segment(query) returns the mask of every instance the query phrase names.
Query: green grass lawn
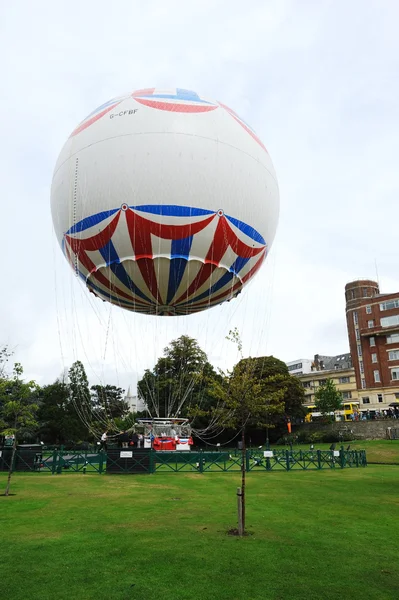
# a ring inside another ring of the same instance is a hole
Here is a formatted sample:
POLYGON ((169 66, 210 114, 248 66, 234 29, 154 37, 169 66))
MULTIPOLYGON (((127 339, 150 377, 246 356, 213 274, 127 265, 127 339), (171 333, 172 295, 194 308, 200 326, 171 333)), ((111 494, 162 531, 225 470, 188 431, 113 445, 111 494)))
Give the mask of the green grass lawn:
MULTIPOLYGON (((253 535, 243 539, 226 536, 226 530, 235 525, 236 490, 240 475, 231 473, 177 473, 136 476, 84 474, 14 474, 12 484, 13 497, 0 497, 0 523, 1 555, 0 598, 7 600, 103 600, 159 600, 169 598, 180 600, 397 600, 399 585, 399 466, 370 466, 365 469, 258 473, 248 473, 247 524, 253 535)), ((6 473, 0 473, 0 486, 5 487, 6 473)))

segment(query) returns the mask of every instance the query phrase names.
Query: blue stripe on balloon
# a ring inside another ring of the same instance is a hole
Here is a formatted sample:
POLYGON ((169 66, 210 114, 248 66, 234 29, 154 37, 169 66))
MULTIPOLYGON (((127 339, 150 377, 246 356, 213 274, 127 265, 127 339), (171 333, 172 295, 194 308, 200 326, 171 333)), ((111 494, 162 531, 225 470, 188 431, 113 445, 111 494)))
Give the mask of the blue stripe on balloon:
MULTIPOLYGON (((207 216, 205 215, 215 214, 215 211, 204 209, 175 205, 140 205, 129 207, 134 210, 162 216, 188 217, 207 216)), ((67 231, 67 235, 80 233, 91 227, 96 225, 118 212, 118 208, 106 211, 103 211, 91 216, 85 218, 73 226, 67 231)), ((226 215, 226 218, 241 231, 256 242, 261 244, 266 245, 264 238, 252 227, 241 221, 230 216, 226 215)))
POLYGON ((266 245, 264 238, 252 227, 239 220, 232 217, 226 215, 226 218, 233 224, 241 231, 255 241, 261 244, 266 245))
POLYGON ((106 244, 106 245, 99 249, 99 251, 102 256, 106 262, 107 266, 109 266, 113 263, 120 263, 120 259, 113 244, 111 240, 106 244))
POLYGON ((174 205, 142 205, 140 206, 132 206, 129 208, 143 212, 165 216, 189 217, 192 216, 202 216, 206 215, 215 214, 215 211, 197 208, 193 208, 184 206, 174 205))
POLYGON ((249 257, 247 258, 238 256, 235 261, 230 267, 230 271, 237 275, 241 270, 247 263, 249 261, 249 257))
POLYGON ((114 98, 110 100, 98 107, 88 115, 87 116, 82 123, 88 119, 92 116, 108 107, 117 103, 121 100, 119 99, 114 98))
POLYGON ((171 257, 168 286, 167 299, 167 304, 170 303, 175 295, 180 284, 187 264, 192 243, 193 236, 179 240, 173 240, 171 247, 171 257))
POLYGON ((85 218, 76 224, 71 227, 66 233, 67 235, 71 234, 75 234, 83 231, 99 223, 109 217, 115 214, 120 209, 118 208, 110 210, 106 211, 103 211, 94 215, 85 218))
MULTIPOLYGON (((126 299, 115 296, 96 285, 90 280, 89 287, 96 291, 103 296, 103 297, 113 301, 117 305, 122 304, 120 303, 126 304, 134 308, 135 310, 140 309, 140 305, 138 305, 132 300, 130 301, 126 299)), ((149 301, 150 304, 155 305, 154 302, 149 301)))
POLYGON ((141 298, 151 303, 151 301, 137 286, 131 279, 120 260, 112 241, 109 241, 104 247, 99 250, 107 265, 118 279, 122 283, 136 295, 141 298))
POLYGON ((178 305, 179 308, 188 304, 188 305, 201 300, 205 298, 209 298, 212 300, 211 296, 216 292, 220 290, 220 289, 231 281, 234 275, 235 274, 231 272, 227 272, 208 290, 186 302, 178 305))
MULTIPOLYGON (((237 257, 227 273, 226 273, 207 291, 185 303, 178 305, 179 307, 196 302, 205 298, 210 297, 231 281, 234 275, 237 276, 240 271, 247 263, 251 259, 242 257, 237 257)), ((212 298, 209 299, 212 300, 212 298)))
POLYGON ((187 101, 191 101, 206 104, 215 104, 213 103, 202 99, 193 91, 187 90, 180 88, 176 88, 177 94, 160 94, 162 93, 156 94, 157 93, 152 94, 148 94, 142 97, 150 99, 166 99, 187 101))
POLYGON ((122 263, 112 263, 109 267, 116 277, 133 293, 137 296, 146 301, 150 303, 154 302, 146 296, 140 289, 132 280, 126 271, 122 263))

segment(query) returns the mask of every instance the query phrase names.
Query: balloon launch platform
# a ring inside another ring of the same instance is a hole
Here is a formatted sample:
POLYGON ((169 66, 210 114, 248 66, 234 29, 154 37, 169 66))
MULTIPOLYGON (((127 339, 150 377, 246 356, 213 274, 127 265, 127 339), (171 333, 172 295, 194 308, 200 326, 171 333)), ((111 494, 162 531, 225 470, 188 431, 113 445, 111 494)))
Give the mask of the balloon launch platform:
MULTIPOLYGON (((337 469, 367 467, 366 451, 362 450, 346 450, 342 447, 338 450, 278 450, 250 449, 246 450, 243 464, 241 450, 217 451, 196 450, 179 452, 158 451, 143 448, 131 449, 110 448, 107 452, 76 451, 59 449, 51 451, 42 450, 41 446, 18 447, 14 460, 14 471, 41 473, 64 474, 70 473, 127 474, 187 473, 240 472, 243 468, 248 472, 260 472, 337 469)), ((0 471, 10 470, 11 448, 2 448, 0 452, 0 471)))

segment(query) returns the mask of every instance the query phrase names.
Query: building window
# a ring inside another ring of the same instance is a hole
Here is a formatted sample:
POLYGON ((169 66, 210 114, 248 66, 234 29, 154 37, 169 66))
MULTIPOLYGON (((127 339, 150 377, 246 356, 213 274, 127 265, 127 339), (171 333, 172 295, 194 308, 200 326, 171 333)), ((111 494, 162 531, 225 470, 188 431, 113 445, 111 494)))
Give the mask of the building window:
POLYGON ((360 333, 359 329, 356 329, 355 332, 356 340, 359 341, 360 339, 360 333))
POLYGON ((387 327, 392 326, 399 325, 399 315, 391 315, 393 316, 385 317, 381 318, 381 326, 383 327, 387 327))
POLYGON ((365 404, 370 404, 370 400, 369 397, 362 397, 362 403, 365 404))
POLYGON ((311 382, 303 382, 302 384, 304 388, 311 388, 311 382))
POLYGON ((383 394, 378 394, 377 397, 379 403, 382 403, 383 401, 383 394))
POLYGON ((361 344, 357 344, 357 350, 358 356, 362 356, 362 349, 361 344))
POLYGON ((397 369, 391 369, 391 376, 392 380, 399 380, 399 368, 395 368, 397 369))
POLYGON ((364 364, 362 360, 359 360, 359 365, 360 371, 363 375, 364 371, 364 364))
POLYGON ((354 311, 353 314, 353 320, 355 325, 358 325, 358 315, 357 311, 354 311))
POLYGON ((386 337, 386 343, 388 344, 395 343, 399 343, 399 334, 393 334, 386 337))
POLYGON ((379 370, 374 370, 374 382, 376 383, 380 383, 381 379, 380 381, 380 375, 379 370))
POLYGON ((363 297, 368 297, 368 288, 363 288, 363 297))
POLYGON ((344 391, 346 392, 342 392, 342 396, 344 400, 347 400, 352 398, 352 394, 351 391, 344 391))
POLYGON ((371 314, 372 310, 371 306, 369 305, 367 305, 366 308, 366 312, 367 314, 371 314))
POLYGON ((325 384, 326 383, 326 379, 323 379, 318 381, 319 386, 321 386, 325 384))
POLYGON ((370 347, 374 347, 376 345, 375 341, 375 337, 373 336, 372 335, 369 339, 370 347))
POLYGON ((399 298, 394 299, 390 300, 380 303, 380 309, 381 311, 390 310, 397 308, 399 308, 399 298))
POLYGON ((343 376, 345 377, 340 377, 339 380, 339 384, 343 384, 351 382, 350 381, 350 377, 348 376, 343 376))
POLYGON ((389 351, 388 354, 389 360, 399 360, 399 350, 392 350, 394 351, 389 351))
POLYGON ((365 389, 366 387, 366 382, 365 378, 363 378, 361 379, 362 389, 365 389))
POLYGON ((372 363, 377 363, 377 355, 376 353, 372 353, 371 355, 372 363))
POLYGON ((290 371, 300 369, 302 369, 303 365, 301 361, 300 363, 293 364, 288 366, 288 370, 290 371))
POLYGON ((374 326, 374 320, 369 320, 368 323, 368 328, 373 328, 374 326))

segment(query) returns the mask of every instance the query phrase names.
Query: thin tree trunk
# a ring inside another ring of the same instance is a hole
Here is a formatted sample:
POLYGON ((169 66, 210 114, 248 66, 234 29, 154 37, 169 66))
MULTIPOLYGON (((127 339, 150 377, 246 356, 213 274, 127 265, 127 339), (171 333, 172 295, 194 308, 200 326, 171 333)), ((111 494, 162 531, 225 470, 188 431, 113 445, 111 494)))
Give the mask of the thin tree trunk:
POLYGON ((241 486, 241 492, 242 496, 241 499, 242 503, 241 522, 241 528, 244 535, 245 532, 245 512, 246 508, 245 501, 245 492, 246 470, 246 457, 245 434, 245 428, 243 425, 242 432, 242 452, 241 477, 242 481, 241 486))
POLYGON ((242 491, 240 486, 238 489, 237 487, 237 505, 238 525, 238 532, 239 536, 243 536, 242 523, 242 491))
POLYGON ((15 456, 17 445, 16 437, 14 437, 13 445, 10 464, 9 467, 7 482, 5 493, 5 496, 8 496, 9 494, 11 479, 15 456))

